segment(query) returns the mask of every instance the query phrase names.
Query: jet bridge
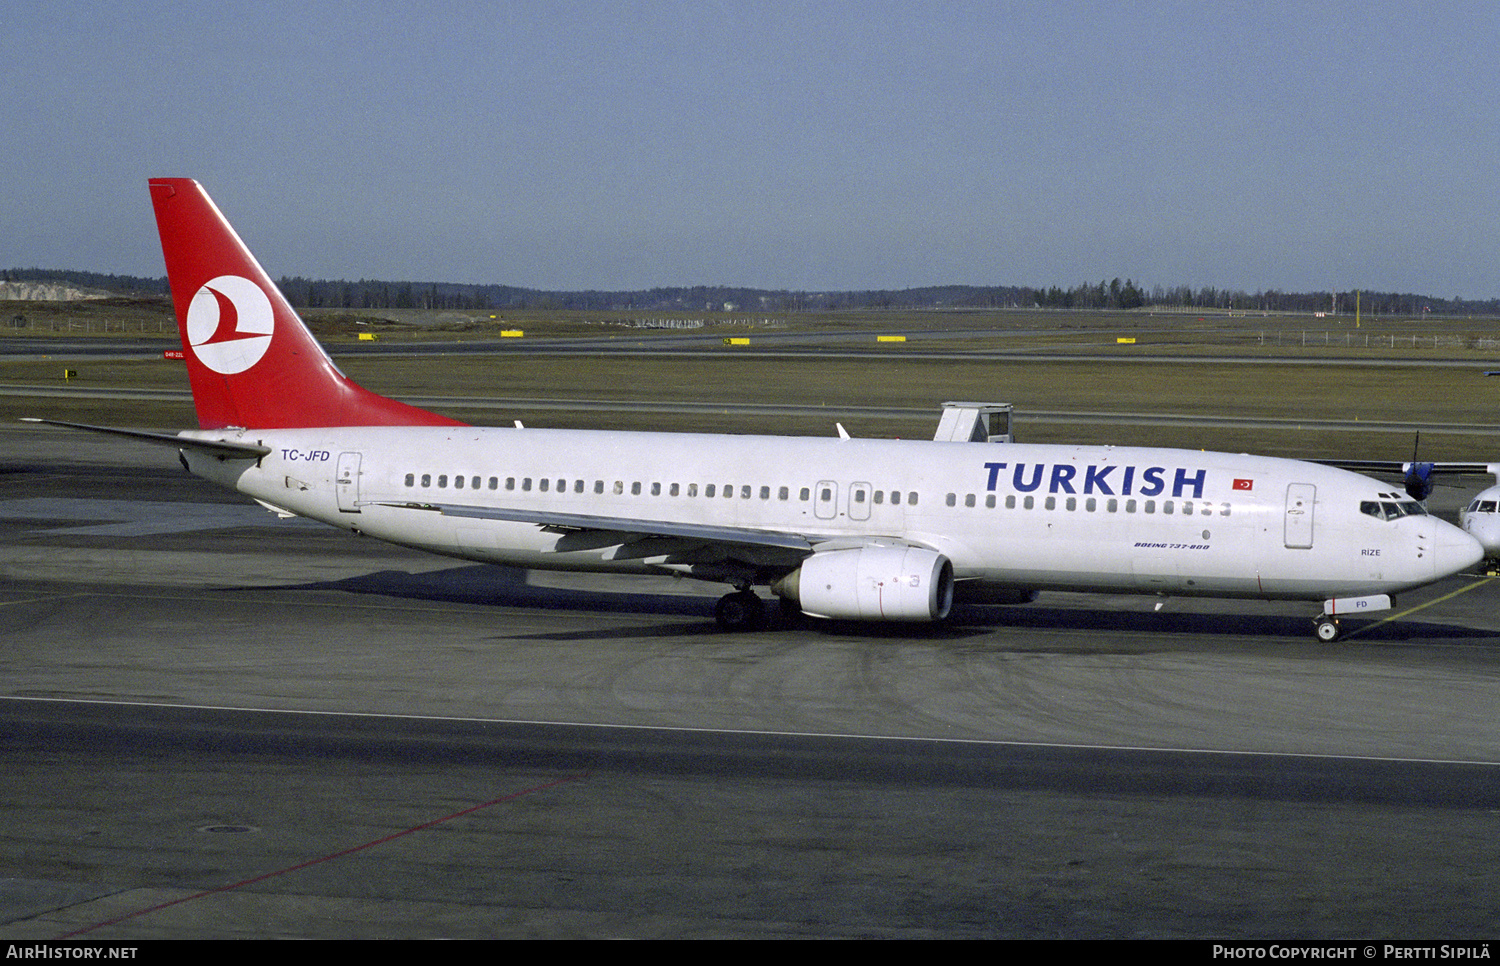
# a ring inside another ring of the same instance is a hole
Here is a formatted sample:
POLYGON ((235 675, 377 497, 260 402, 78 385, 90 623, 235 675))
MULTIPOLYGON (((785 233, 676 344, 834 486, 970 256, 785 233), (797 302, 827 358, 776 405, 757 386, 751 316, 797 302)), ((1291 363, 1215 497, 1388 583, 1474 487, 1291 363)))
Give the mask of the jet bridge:
POLYGON ((1013 442, 1012 422, 1013 404, 951 401, 942 403, 943 411, 933 440, 940 442, 975 442, 1006 443, 1013 442))

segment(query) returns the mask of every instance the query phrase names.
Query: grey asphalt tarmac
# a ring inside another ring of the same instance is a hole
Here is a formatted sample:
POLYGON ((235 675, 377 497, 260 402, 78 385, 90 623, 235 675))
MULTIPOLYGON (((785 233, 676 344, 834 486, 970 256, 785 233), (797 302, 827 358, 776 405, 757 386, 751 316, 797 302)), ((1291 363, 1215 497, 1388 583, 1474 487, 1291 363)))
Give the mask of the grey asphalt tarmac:
POLYGON ((1255 603, 1048 595, 1025 607, 968 609, 947 627, 793 626, 752 634, 721 634, 711 620, 718 589, 684 582, 531 574, 424 556, 271 515, 180 471, 171 451, 40 428, 0 429, 0 937, 13 940, 274 937, 808 937, 1487 938, 1496 933, 1500 893, 1500 623, 1495 582, 1464 576, 1404 598, 1395 620, 1363 625, 1338 645, 1316 643, 1305 605, 1255 603))

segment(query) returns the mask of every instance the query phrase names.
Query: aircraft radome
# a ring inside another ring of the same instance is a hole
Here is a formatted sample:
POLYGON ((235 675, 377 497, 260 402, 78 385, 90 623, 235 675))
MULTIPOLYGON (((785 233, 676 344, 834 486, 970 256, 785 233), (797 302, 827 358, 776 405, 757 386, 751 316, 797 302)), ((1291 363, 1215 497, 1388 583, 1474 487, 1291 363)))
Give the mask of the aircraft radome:
POLYGON ((1287 459, 1173 449, 990 442, 986 406, 950 403, 934 441, 650 433, 472 426, 368 392, 340 373, 198 183, 187 179, 153 179, 150 187, 200 429, 173 434, 86 427, 176 446, 187 469, 272 508, 391 542, 473 561, 542 569, 681 575, 731 585, 716 612, 725 627, 755 627, 764 617, 760 585, 809 616, 855 620, 934 621, 945 618, 954 600, 1013 602, 1045 590, 1322 601, 1315 632, 1326 641, 1339 636, 1338 617, 1390 608, 1395 594, 1443 579, 1481 560, 1477 541, 1385 484, 1343 469, 1287 459))

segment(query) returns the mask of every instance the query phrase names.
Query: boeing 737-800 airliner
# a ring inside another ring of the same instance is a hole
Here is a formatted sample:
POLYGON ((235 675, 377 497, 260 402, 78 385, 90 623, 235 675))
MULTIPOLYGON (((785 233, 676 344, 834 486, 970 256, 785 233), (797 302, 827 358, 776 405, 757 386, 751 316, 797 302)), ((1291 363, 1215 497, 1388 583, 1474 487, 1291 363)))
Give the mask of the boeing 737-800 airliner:
POLYGON ((1039 589, 1323 601, 1316 634, 1327 641, 1339 636, 1339 615, 1390 608, 1394 594, 1444 578, 1481 560, 1480 545, 1389 485, 1337 468, 1284 459, 1172 449, 1003 443, 932 441, 716 435, 475 427, 370 393, 340 373, 198 183, 185 179, 157 179, 150 186, 201 429, 177 434, 123 433, 176 446, 187 469, 277 509, 398 544, 470 560, 537 569, 675 574, 730 584, 717 612, 726 627, 759 623, 762 585, 810 616, 858 620, 935 621, 947 616, 957 588, 966 600, 1015 600, 1039 589))

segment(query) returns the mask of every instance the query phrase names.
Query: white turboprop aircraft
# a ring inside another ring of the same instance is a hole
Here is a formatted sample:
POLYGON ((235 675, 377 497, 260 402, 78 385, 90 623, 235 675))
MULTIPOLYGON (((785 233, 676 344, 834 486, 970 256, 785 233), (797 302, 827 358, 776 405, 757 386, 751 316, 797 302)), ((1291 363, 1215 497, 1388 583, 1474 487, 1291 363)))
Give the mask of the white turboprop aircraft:
POLYGON ((1460 525, 1480 543, 1488 559, 1493 562, 1500 559, 1500 464, 1487 464, 1485 471, 1495 476, 1496 484, 1479 493, 1459 514, 1460 525))
POLYGON ((954 598, 1011 602, 1045 590, 1324 601, 1315 632, 1324 641, 1339 636, 1338 616, 1390 608, 1393 594, 1440 580, 1481 560, 1480 544, 1386 484, 1340 469, 1284 459, 1186 450, 988 442, 983 407, 953 404, 936 441, 712 435, 474 427, 370 393, 340 373, 201 187, 190 179, 160 179, 149 182, 201 430, 172 435, 108 430, 177 447, 187 469, 276 509, 391 542, 464 559, 538 569, 683 575, 733 585, 716 610, 723 626, 754 626, 763 615, 759 584, 811 616, 859 620, 928 621, 944 619, 954 598))

